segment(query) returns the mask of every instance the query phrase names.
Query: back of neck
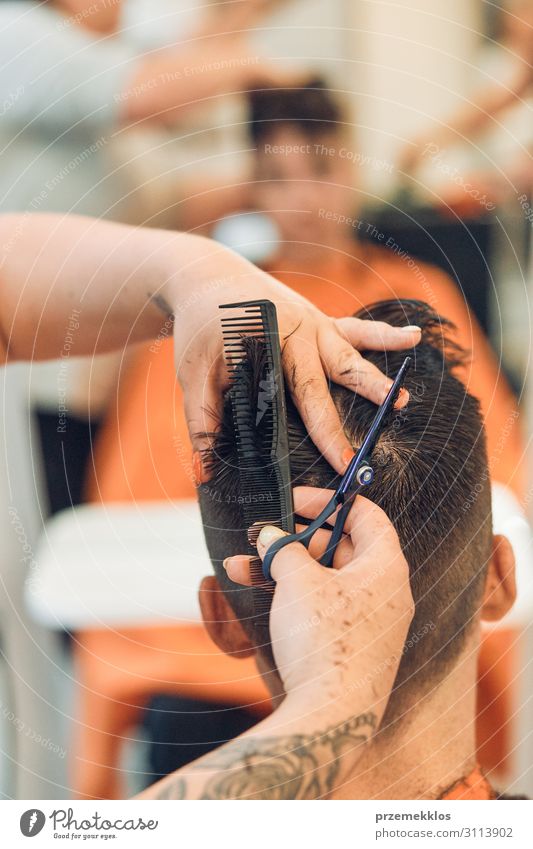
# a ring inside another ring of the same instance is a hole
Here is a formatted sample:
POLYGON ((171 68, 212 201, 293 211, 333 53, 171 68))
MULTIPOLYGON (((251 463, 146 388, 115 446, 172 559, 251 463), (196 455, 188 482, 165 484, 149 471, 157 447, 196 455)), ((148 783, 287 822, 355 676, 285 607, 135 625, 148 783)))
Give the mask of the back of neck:
POLYGON ((469 775, 476 766, 475 732, 476 666, 475 652, 465 652, 466 659, 459 662, 444 681, 413 701, 399 721, 375 738, 357 764, 355 772, 332 794, 332 798, 349 799, 438 799, 452 786, 469 775))

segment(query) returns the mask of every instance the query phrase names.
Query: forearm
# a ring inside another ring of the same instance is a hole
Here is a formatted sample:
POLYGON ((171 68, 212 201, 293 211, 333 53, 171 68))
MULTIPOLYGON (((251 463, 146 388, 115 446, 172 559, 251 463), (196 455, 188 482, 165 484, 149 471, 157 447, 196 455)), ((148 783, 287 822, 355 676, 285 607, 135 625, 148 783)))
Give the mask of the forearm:
POLYGON ((307 706, 301 710, 295 710, 284 702, 278 710, 249 731, 206 756, 165 778, 145 791, 140 798, 149 799, 308 799, 325 798, 348 777, 360 758, 367 742, 377 729, 379 715, 371 710, 353 714, 338 713, 330 708, 310 714, 307 706))
POLYGON ((0 325, 4 341, 9 343, 9 359, 46 359, 60 356, 69 322, 74 315, 77 325, 71 355, 88 355, 122 348, 126 345, 172 332, 170 313, 185 321, 186 304, 202 293, 202 287, 216 286, 218 278, 245 275, 254 268, 236 255, 208 240, 192 235, 132 227, 73 216, 35 215, 0 216, 0 325))
POLYGON ((240 92, 248 86, 251 79, 256 79, 264 72, 263 63, 257 54, 250 51, 250 47, 240 38, 228 36, 203 39, 186 46, 158 51, 142 59, 121 95, 122 109, 121 120, 126 123, 148 119, 165 123, 173 123, 189 110, 196 107, 204 100, 230 92, 240 92))
POLYGON ((509 86, 494 86, 482 92, 463 108, 436 132, 433 144, 443 147, 476 137, 499 121, 499 117, 503 111, 519 103, 531 84, 531 72, 528 68, 524 69, 520 68, 514 77, 509 86))

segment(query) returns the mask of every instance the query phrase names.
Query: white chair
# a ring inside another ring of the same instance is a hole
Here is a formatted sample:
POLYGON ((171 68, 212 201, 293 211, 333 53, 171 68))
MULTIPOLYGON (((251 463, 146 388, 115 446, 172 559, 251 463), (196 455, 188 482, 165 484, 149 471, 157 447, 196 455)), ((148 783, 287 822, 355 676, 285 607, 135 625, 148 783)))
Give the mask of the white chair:
POLYGON ((0 514, 1 518, 0 555, 0 633, 4 667, 3 671, 2 714, 7 743, 0 770, 4 794, 17 798, 64 798, 67 792, 65 762, 58 754, 64 747, 65 731, 64 702, 61 698, 61 687, 66 683, 59 635, 40 625, 28 615, 24 600, 24 585, 28 574, 33 574, 36 566, 35 553, 46 510, 41 487, 41 473, 29 402, 29 366, 12 365, 0 371, 3 395, 0 461, 0 514))
POLYGON ((124 505, 86 505, 60 513, 47 523, 38 548, 36 572, 27 583, 26 604, 34 619, 47 628, 75 630, 113 626, 117 628, 135 625, 194 623, 201 621, 197 595, 200 578, 212 571, 204 541, 200 513, 196 501, 183 500, 169 503, 139 503, 124 505))

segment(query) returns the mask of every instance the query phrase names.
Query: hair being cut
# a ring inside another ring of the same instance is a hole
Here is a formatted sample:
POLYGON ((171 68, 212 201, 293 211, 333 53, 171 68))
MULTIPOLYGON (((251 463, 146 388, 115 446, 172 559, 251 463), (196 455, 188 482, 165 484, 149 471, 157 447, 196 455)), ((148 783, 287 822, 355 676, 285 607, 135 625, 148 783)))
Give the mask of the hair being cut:
MULTIPOLYGON (((376 303, 358 313, 359 317, 385 321, 397 326, 418 325, 423 329, 421 343, 410 352, 365 352, 364 356, 389 376, 394 378, 407 353, 414 359, 405 384, 411 396, 407 407, 394 413, 379 439, 372 459, 377 475, 364 494, 385 510, 395 527, 409 565, 415 612, 395 687, 408 692, 413 684, 439 680, 456 660, 464 644, 465 636, 478 610, 491 551, 492 528, 490 490, 484 431, 479 405, 453 372, 465 360, 462 350, 450 340, 451 324, 437 315, 426 303, 410 300, 393 300, 376 303)), ((227 577, 221 560, 246 550, 246 533, 238 500, 247 494, 240 492, 237 455, 229 397, 226 396, 221 426, 208 459, 210 482, 199 491, 207 545, 217 577, 232 606, 259 650, 268 655, 270 647, 261 645, 261 633, 256 629, 251 589, 236 586, 227 577)), ((294 485, 334 488, 338 482, 337 474, 317 450, 292 403, 288 397, 291 475, 294 485)), ((346 434, 354 448, 360 444, 375 414, 375 404, 336 384, 330 388, 346 434)), ((250 403, 256 403, 262 350, 252 344, 247 362, 250 403)))

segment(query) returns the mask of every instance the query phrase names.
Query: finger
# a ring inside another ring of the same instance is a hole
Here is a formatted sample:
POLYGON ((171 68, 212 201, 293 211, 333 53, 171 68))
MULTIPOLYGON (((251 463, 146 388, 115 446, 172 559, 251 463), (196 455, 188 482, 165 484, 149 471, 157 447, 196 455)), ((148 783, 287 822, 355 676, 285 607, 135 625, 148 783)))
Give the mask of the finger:
POLYGON ((351 345, 357 349, 372 350, 403 350, 417 345, 421 338, 421 327, 410 325, 402 327, 395 327, 385 322, 353 318, 340 318, 335 322, 351 345))
POLYGON ((344 472, 353 454, 353 450, 342 429, 339 415, 331 397, 321 361, 314 345, 300 337, 293 336, 288 339, 283 350, 283 361, 287 385, 305 426, 312 440, 334 469, 340 473, 344 472))
MULTIPOLYGON (((293 489, 294 512, 302 517, 313 520, 320 514, 330 501, 335 491, 331 489, 318 488, 307 486, 298 486, 293 489)), ((337 511, 328 519, 328 524, 334 525, 337 511)))
POLYGON ((398 535, 392 523, 384 511, 370 500, 362 496, 357 496, 345 522, 344 531, 350 535, 353 545, 356 558, 368 555, 376 555, 381 563, 393 562, 397 556, 403 556, 398 535))
MULTIPOLYGON (((336 548, 334 555, 333 568, 340 569, 344 567, 354 556, 354 549, 351 537, 347 535, 343 535, 336 548)), ((313 536, 308 547, 309 553, 314 560, 319 562, 328 547, 331 537, 331 533, 324 529, 319 529, 313 536)), ((305 527, 297 525, 297 530, 301 530, 305 527)))
MULTIPOLYGON (((274 557, 271 568, 271 578, 277 582, 297 573, 303 569, 316 568, 318 564, 316 562, 302 544, 294 542, 285 546, 278 551, 274 557)), ((281 529, 271 526, 264 526, 259 535, 257 543, 258 552, 262 560, 272 543, 286 535, 281 529)))
MULTIPOLYGON (((251 571, 251 562, 253 558, 247 555, 235 555, 225 559, 223 565, 230 580, 243 586, 253 586, 251 571)), ((324 553, 330 540, 331 534, 325 530, 319 529, 314 535, 309 546, 309 553, 314 560, 319 560, 324 553)), ((353 545, 349 536, 344 535, 340 541, 335 553, 334 568, 342 568, 353 556, 353 545)), ((305 526, 297 524, 296 531, 303 530, 305 526)))
POLYGON ((272 562, 271 571, 271 577, 277 583, 304 570, 314 569, 318 567, 317 563, 302 544, 294 542, 281 549, 275 556, 272 562))
MULTIPOLYGON (((346 519, 343 532, 350 535, 356 556, 361 556, 379 548, 380 554, 383 546, 384 557, 391 554, 402 553, 397 533, 392 523, 384 511, 370 500, 358 495, 346 519)), ((295 511, 304 518, 315 519, 331 499, 332 491, 310 487, 296 487, 293 492, 295 511)), ((328 522, 333 523, 335 516, 331 516, 328 522)))
POLYGON ((344 571, 355 577, 362 587, 368 588, 377 579, 382 604, 386 604, 396 610, 398 621, 403 620, 406 632, 414 614, 415 609, 410 582, 409 566, 403 553, 397 533, 384 511, 372 502, 362 496, 358 496, 347 519, 350 528, 354 551, 354 557, 344 567, 344 571))
POLYGON ((223 565, 230 580, 238 584, 245 586, 252 586, 253 584, 251 573, 251 565, 252 557, 245 555, 237 555, 227 558, 223 561, 223 565))
MULTIPOLYGON (((325 372, 331 380, 338 384, 346 387, 375 403, 380 405, 384 401, 393 381, 382 373, 379 368, 367 360, 345 340, 337 330, 331 327, 319 331, 319 351, 325 372)), ((395 404, 396 409, 405 406, 409 397, 406 390, 402 390, 395 404)))

